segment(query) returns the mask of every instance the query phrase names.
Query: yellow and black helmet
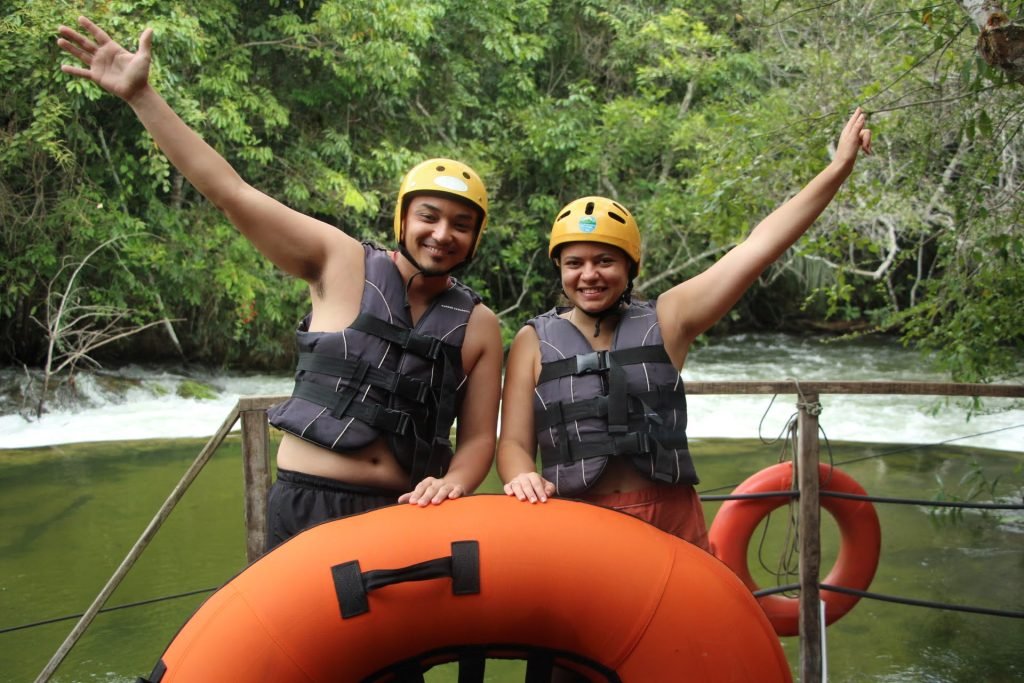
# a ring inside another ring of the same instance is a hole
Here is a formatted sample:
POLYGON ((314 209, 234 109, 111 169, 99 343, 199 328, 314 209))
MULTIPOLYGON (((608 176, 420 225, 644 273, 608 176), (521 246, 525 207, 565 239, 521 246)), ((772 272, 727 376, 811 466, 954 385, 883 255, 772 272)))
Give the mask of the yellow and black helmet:
POLYGON ((400 186, 394 214, 394 231, 396 242, 401 245, 403 237, 403 218, 409 199, 416 194, 435 194, 447 196, 466 202, 480 210, 480 217, 473 246, 468 258, 475 256, 482 235, 487 224, 488 214, 488 201, 486 188, 479 176, 472 168, 462 162, 443 158, 434 158, 420 163, 407 172, 400 186))
POLYGON ((549 242, 548 253, 550 258, 555 259, 559 246, 573 242, 597 242, 614 246, 624 251, 634 264, 634 276, 639 270, 641 258, 641 243, 639 230, 636 221, 628 210, 619 203, 605 197, 589 196, 577 199, 566 205, 558 214, 552 226, 549 242))

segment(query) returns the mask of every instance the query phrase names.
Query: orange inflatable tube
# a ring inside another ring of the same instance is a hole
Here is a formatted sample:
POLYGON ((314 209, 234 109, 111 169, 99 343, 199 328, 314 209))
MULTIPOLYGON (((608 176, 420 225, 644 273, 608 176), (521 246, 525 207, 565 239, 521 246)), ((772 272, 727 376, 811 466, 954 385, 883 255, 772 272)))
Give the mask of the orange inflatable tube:
POLYGON ((289 540, 248 567, 209 598, 172 640, 150 678, 150 683, 247 681, 314 682, 413 680, 434 664, 480 656, 528 660, 552 663, 578 671, 591 681, 659 682, 791 681, 790 670, 773 627, 746 587, 725 564, 692 545, 625 514, 579 502, 559 500, 533 505, 500 495, 476 495, 425 508, 401 504, 315 526, 289 540))
MULTIPOLYGON (((879 560, 881 540, 880 524, 874 506, 868 501, 822 496, 819 504, 836 519, 841 538, 841 545, 833 568, 821 583, 841 587, 865 590, 871 585, 879 560)), ((753 532, 768 514, 793 499, 788 495, 726 501, 715 516, 709 531, 709 541, 717 557, 727 564, 753 592, 761 589, 751 575, 748 563, 748 549, 753 532)), ((751 494, 788 491, 793 489, 793 463, 785 462, 766 468, 747 479, 735 489, 734 494, 751 494)), ((778 595, 770 595, 757 598, 779 636, 799 635, 799 599, 778 595)), ((819 464, 819 482, 821 491, 831 491, 866 496, 865 490, 847 474, 828 465, 819 464)), ((860 597, 822 589, 820 596, 826 606, 825 617, 826 625, 830 625, 854 607, 860 597)))

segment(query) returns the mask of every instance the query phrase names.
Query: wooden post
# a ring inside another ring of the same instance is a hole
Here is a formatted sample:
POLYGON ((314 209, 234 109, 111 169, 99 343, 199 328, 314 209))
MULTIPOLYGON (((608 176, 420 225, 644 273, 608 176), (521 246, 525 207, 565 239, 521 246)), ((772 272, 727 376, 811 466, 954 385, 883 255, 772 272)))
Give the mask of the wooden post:
POLYGON ((269 444, 268 420, 265 407, 242 398, 239 402, 242 437, 242 455, 245 491, 246 550, 248 562, 253 562, 263 554, 266 545, 267 529, 267 498, 271 482, 268 448, 269 444))
POLYGON ((819 426, 818 415, 821 410, 818 394, 801 394, 798 404, 798 434, 797 449, 798 487, 800 492, 798 517, 799 549, 800 608, 799 619, 800 645, 800 679, 802 683, 820 683, 823 677, 822 664, 822 634, 824 627, 820 611, 820 592, 818 586, 821 562, 819 488, 819 426))

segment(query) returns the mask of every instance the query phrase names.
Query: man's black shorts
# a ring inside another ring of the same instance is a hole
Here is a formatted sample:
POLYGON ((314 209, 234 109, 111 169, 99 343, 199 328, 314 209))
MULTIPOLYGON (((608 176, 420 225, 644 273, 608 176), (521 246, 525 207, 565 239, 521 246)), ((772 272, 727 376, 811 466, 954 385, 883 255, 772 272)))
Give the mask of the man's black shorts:
POLYGON ((267 551, 301 531, 319 523, 375 509, 396 503, 401 492, 348 484, 337 480, 286 470, 279 469, 276 480, 269 491, 267 517, 267 551))

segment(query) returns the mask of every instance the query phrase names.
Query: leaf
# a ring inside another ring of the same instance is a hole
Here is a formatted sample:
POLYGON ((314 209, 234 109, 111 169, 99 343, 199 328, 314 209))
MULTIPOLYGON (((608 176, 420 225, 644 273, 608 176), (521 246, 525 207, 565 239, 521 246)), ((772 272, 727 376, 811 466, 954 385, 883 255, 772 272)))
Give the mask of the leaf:
POLYGON ((987 112, 984 109, 979 112, 977 119, 977 124, 978 132, 983 136, 987 138, 991 138, 993 133, 992 122, 987 112))

